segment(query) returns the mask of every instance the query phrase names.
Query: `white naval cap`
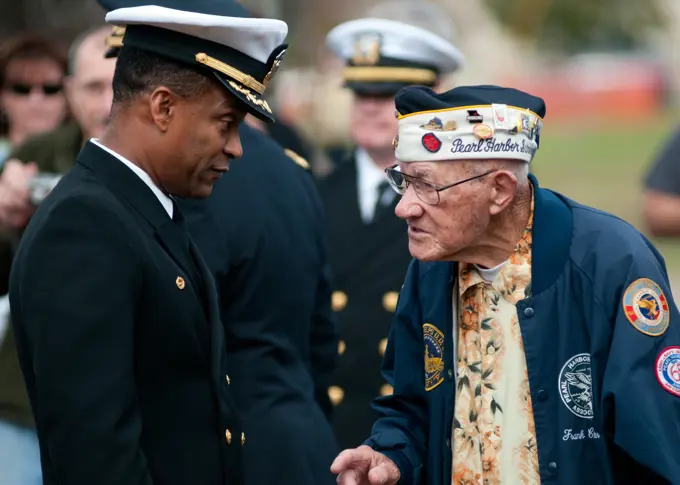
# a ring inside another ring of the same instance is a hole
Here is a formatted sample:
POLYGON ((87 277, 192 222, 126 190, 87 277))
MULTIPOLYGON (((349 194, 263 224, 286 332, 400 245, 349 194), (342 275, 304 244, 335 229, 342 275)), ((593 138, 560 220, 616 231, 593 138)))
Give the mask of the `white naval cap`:
POLYGON ((372 17, 349 21, 338 25, 327 35, 326 42, 329 48, 347 63, 344 74, 346 86, 358 92, 391 94, 406 86, 415 84, 429 86, 433 86, 441 76, 452 73, 460 69, 464 63, 464 56, 452 43, 443 37, 422 28, 404 22, 388 19, 372 17))
POLYGON ((287 23, 274 19, 250 18, 246 10, 239 4, 231 0, 158 0, 159 5, 146 5, 128 0, 117 0, 126 6, 111 10, 106 16, 107 23, 126 28, 121 42, 123 50, 127 46, 133 46, 195 67, 215 76, 225 87, 246 104, 252 114, 266 121, 272 120, 272 110, 262 97, 273 76, 280 66, 287 48, 283 43, 288 31, 287 23), (135 2, 137 6, 128 6, 135 2))

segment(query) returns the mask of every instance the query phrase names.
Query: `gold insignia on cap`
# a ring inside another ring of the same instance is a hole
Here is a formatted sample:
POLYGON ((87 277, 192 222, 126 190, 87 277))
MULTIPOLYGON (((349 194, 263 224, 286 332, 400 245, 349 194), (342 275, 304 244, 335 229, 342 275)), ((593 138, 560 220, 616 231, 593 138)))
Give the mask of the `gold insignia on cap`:
POLYGON ((248 100, 249 101, 254 104, 261 107, 271 114, 272 111, 268 104, 265 100, 256 98, 251 91, 239 85, 232 81, 229 81, 229 85, 236 90, 241 93, 245 95, 248 100))
POLYGON ((338 343, 338 355, 343 355, 346 350, 346 343, 342 340, 341 339, 338 343))
POLYGON ((176 279, 176 286, 181 290, 183 290, 185 287, 185 280, 180 276, 179 275, 176 279))
POLYGON ((398 303, 399 293, 394 291, 390 291, 385 293, 383 297, 383 306, 386 311, 393 313, 396 309, 397 303, 398 303))
POLYGON ((294 151, 286 148, 283 152, 297 164, 301 167, 307 170, 309 170, 310 166, 308 162, 294 151))
POLYGON ((371 66, 349 66, 344 69, 343 80, 351 82, 388 82, 418 84, 433 84, 437 79, 437 72, 428 69, 399 67, 371 66))
POLYGON ((336 406, 342 402, 344 398, 344 390, 337 386, 332 386, 328 388, 328 395, 333 405, 336 406))
POLYGON ((279 69, 282 63, 284 56, 286 52, 286 48, 278 54, 274 60, 271 68, 265 77, 263 81, 263 86, 267 87, 273 77, 279 69))
POLYGON ((224 74, 240 83, 244 86, 260 94, 265 94, 266 86, 255 79, 251 76, 223 62, 204 53, 197 53, 195 56, 196 61, 224 74))
POLYGON ((380 34, 368 34, 356 39, 354 46, 354 55, 352 59, 353 64, 358 65, 374 65, 378 63, 380 59, 380 53, 382 41, 380 34))
POLYGON ((347 295, 341 291, 334 291, 332 295, 332 310, 338 312, 344 309, 347 303, 348 299, 347 295))
POLYGON ((394 391, 393 387, 389 384, 385 384, 381 386, 380 390, 380 394, 381 396, 385 396, 392 395, 394 391))
POLYGON ((380 340, 378 348, 378 351, 381 357, 384 357, 386 349, 388 343, 388 339, 386 338, 384 338, 380 340))
POLYGON ((105 38, 105 45, 110 48, 119 48, 123 46, 123 37, 126 31, 125 27, 114 26, 110 35, 105 38))

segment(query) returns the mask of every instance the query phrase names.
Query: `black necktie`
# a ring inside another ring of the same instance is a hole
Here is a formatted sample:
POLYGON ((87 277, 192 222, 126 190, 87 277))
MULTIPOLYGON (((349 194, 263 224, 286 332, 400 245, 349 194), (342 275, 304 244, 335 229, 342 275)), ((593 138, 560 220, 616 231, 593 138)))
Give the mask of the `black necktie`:
POLYGON ((388 194, 392 189, 387 179, 380 182, 377 188, 377 197, 375 205, 374 210, 373 220, 377 220, 378 216, 382 214, 389 205, 392 199, 390 197, 388 200, 388 194))

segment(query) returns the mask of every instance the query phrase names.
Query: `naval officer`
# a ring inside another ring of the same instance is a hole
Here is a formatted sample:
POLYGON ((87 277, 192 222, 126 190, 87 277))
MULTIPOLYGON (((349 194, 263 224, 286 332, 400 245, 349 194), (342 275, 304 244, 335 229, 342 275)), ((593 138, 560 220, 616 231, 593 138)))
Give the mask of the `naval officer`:
MULTIPOLYGON (((445 27, 440 28, 441 36, 431 32, 426 28, 384 18, 365 18, 342 23, 327 35, 328 46, 347 63, 343 73, 345 86, 353 92, 351 132, 355 147, 348 159, 319 185, 328 218, 329 234, 329 256, 335 280, 333 307, 339 318, 340 340, 337 376, 328 392, 335 405, 333 419, 335 432, 341 447, 357 446, 370 431, 375 416, 369 404, 376 397, 391 393, 391 386, 380 376, 380 366, 386 345, 389 326, 410 257, 404 223, 393 215, 397 200, 385 177, 384 169, 395 163, 392 145, 397 127, 394 111, 394 96, 398 89, 413 84, 436 86, 444 76, 457 71, 463 62, 463 56, 444 36, 449 37, 445 27)), ((423 26, 437 24, 444 16, 430 5, 418 3, 414 18, 422 14, 420 22, 423 26)))
POLYGON ((21 241, 11 275, 10 292, 12 320, 40 443, 45 484, 242 484, 242 445, 246 440, 229 384, 225 342, 213 279, 189 236, 174 197, 206 198, 231 161, 242 154, 238 128, 247 112, 268 121, 272 112, 262 95, 281 59, 287 26, 279 20, 233 18, 229 2, 187 2, 184 10, 145 5, 108 12, 107 22, 127 26, 113 81, 114 97, 110 123, 103 137, 86 142, 74 167, 39 207, 21 241))

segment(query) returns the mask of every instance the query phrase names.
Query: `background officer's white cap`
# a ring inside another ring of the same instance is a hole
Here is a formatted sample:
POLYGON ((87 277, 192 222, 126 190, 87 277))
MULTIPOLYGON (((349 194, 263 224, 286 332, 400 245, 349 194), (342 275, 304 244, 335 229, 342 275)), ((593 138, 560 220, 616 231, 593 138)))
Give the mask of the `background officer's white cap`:
POLYGON ((372 17, 345 22, 337 26, 327 35, 326 42, 329 48, 347 63, 344 73, 345 85, 357 92, 368 94, 393 94, 403 87, 410 85, 434 86, 442 75, 450 74, 460 69, 464 62, 464 56, 447 38, 406 22, 384 18, 372 17))
MULTIPOLYGON (((285 22, 273 19, 251 18, 242 6, 231 0, 158 0, 159 5, 139 5, 113 9, 106 16, 106 22, 125 28, 122 40, 122 54, 127 46, 139 48, 193 67, 217 78, 229 91, 246 104, 250 113, 266 121, 273 120, 271 109, 262 96, 283 59, 287 47, 283 42, 287 34, 288 28, 285 22)), ((120 2, 129 5, 131 0, 120 2)))

